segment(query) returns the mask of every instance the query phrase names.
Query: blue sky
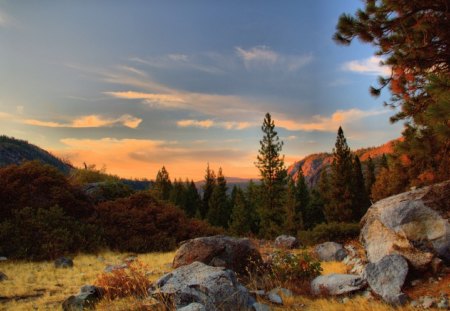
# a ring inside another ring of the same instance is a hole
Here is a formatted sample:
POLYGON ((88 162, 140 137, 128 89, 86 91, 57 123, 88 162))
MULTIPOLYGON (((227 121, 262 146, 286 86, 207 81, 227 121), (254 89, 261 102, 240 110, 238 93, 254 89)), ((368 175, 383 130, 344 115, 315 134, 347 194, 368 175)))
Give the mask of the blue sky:
POLYGON ((338 46, 331 39, 340 13, 353 13, 362 3, 358 1, 49 1, 3 1, 0 5, 0 133, 27 140, 79 165, 83 162, 106 167, 109 172, 125 177, 154 177, 161 166, 165 165, 172 177, 201 179, 207 162, 215 169, 222 165, 225 175, 241 177, 258 177, 254 163, 262 134, 260 128, 265 113, 270 112, 285 146, 283 150, 288 164, 313 152, 332 151, 338 126, 342 125, 351 149, 378 145, 400 136, 401 124, 391 125, 388 120, 393 113, 382 105, 389 95, 376 99, 369 96, 368 87, 376 82, 377 75, 389 72, 387 68, 380 68, 372 46, 356 42, 349 47, 338 46))

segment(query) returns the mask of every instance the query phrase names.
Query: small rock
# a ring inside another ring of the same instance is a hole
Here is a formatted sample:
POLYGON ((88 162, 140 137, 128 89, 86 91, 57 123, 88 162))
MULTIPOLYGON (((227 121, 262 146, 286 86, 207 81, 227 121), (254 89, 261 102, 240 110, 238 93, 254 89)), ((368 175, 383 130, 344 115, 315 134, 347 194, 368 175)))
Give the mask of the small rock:
POLYGON ((414 301, 411 301, 410 306, 414 308, 418 308, 420 306, 420 302, 416 300, 412 300, 414 301))
POLYGON ((119 265, 109 265, 105 267, 104 272, 109 273, 110 273, 116 270, 120 270, 128 268, 128 265, 126 264, 121 264, 119 265))
POLYGON ((207 311, 204 305, 203 305, 199 303, 194 302, 184 307, 177 309, 177 311, 207 311))
POLYGON ((7 261, 7 257, 1 256, 0 257, 0 262, 3 261, 7 261))
POLYGON ((292 249, 297 248, 300 244, 298 240, 293 236, 283 235, 279 235, 275 240, 275 247, 288 249, 292 249))
POLYGON ((369 290, 365 290, 362 294, 362 296, 368 300, 370 300, 374 299, 374 297, 371 291, 369 290))
POLYGON ((128 257, 123 260, 125 264, 126 263, 129 264, 137 260, 139 258, 136 256, 130 256, 128 257))
POLYGON ((250 291, 250 294, 257 297, 261 297, 266 295, 266 292, 263 290, 253 290, 255 291, 250 291))
POLYGON ((347 297, 345 297, 342 299, 342 303, 345 304, 349 302, 351 300, 347 297))
POLYGON ((261 303, 257 302, 253 304, 252 307, 254 311, 271 311, 271 309, 268 305, 261 303))
POLYGON ((449 303, 447 298, 445 297, 444 297, 437 303, 437 307, 440 309, 449 309, 449 303))
POLYGON ((283 301, 281 297, 275 292, 272 291, 267 294, 267 299, 271 302, 275 304, 283 305, 283 301))
POLYGON ((0 281, 8 280, 8 279, 7 275, 2 272, 0 272, 0 281))
POLYGON ((342 261, 347 256, 347 252, 341 244, 334 242, 327 242, 320 244, 315 247, 315 251, 321 261, 342 261))
POLYGON ((293 297, 293 292, 291 290, 284 288, 276 288, 272 290, 271 289, 270 293, 275 293, 279 295, 282 295, 286 297, 293 297))
POLYGON ((442 260, 439 258, 433 258, 432 262, 431 263, 431 267, 434 274, 438 274, 441 270, 442 271, 444 265, 443 260, 442 260))
POLYGON ((416 286, 420 284, 421 282, 421 280, 420 279, 416 279, 416 280, 411 281, 411 286, 415 287, 416 286))
POLYGON ((72 268, 74 264, 72 259, 67 257, 61 257, 57 259, 56 259, 54 263, 55 268, 72 268))
POLYGON ((104 293, 104 289, 102 288, 91 285, 86 285, 81 288, 79 294, 75 296, 71 296, 64 301, 62 305, 63 311, 74 311, 90 309, 94 308, 95 304, 101 299, 104 293))
POLYGON ((343 274, 329 274, 327 275, 322 275, 315 278, 311 283, 311 292, 315 295, 319 295, 323 294, 332 296, 345 294, 359 290, 363 288, 367 285, 366 281, 361 277, 357 275, 343 274))
POLYGON ((422 298, 422 307, 425 309, 431 308, 434 304, 435 302, 433 298, 428 296, 422 298))

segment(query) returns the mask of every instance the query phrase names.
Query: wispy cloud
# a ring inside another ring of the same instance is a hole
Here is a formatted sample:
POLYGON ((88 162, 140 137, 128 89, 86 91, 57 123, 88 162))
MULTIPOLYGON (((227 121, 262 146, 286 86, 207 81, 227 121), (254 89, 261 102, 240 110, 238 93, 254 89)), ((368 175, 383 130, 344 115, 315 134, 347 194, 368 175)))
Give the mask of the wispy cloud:
POLYGON ((254 68, 259 68, 263 67, 268 68, 275 68, 292 72, 292 71, 296 71, 309 63, 313 60, 312 54, 298 55, 286 55, 278 53, 272 50, 266 46, 256 46, 249 49, 245 49, 240 47, 235 48, 237 56, 244 62, 245 67, 249 69, 254 68))
POLYGON ((188 120, 183 120, 177 121, 177 125, 180 127, 188 127, 209 128, 214 127, 227 129, 228 130, 240 130, 245 129, 253 125, 252 123, 248 122, 217 122, 213 120, 208 119, 206 120, 198 120, 186 119, 188 120))
POLYGON ((117 67, 119 68, 119 69, 133 74, 137 75, 141 77, 146 77, 149 75, 143 71, 133 67, 131 66, 121 65, 117 67))
POLYGON ((33 119, 27 119, 22 122, 29 125, 45 127, 60 128, 87 128, 110 127, 119 125, 131 128, 137 128, 142 121, 142 119, 126 114, 116 118, 106 118, 102 116, 97 115, 93 115, 83 116, 75 119, 68 123, 63 123, 51 121, 45 121, 33 119))
POLYGON ((1 112, 0 110, 0 119, 9 119, 13 117, 11 114, 5 112, 1 112))
POLYGON ((314 116, 310 122, 295 121, 290 119, 286 119, 280 118, 277 122, 276 120, 276 125, 291 131, 312 131, 335 132, 339 126, 343 126, 347 124, 352 123, 365 118, 382 114, 387 113, 387 110, 375 110, 365 111, 358 109, 351 109, 349 110, 338 110, 328 117, 318 115, 314 116))
POLYGON ((369 58, 362 60, 355 60, 347 62, 342 65, 343 70, 355 72, 364 74, 375 75, 390 75, 391 69, 387 66, 381 66, 380 63, 382 61, 381 57, 373 56, 369 58))

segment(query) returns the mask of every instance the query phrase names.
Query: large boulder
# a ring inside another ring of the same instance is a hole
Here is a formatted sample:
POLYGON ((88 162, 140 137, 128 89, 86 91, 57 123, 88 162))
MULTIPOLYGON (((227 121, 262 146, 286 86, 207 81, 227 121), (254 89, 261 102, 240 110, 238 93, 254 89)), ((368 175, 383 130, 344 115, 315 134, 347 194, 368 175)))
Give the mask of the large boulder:
POLYGON ((311 290, 312 294, 317 295, 331 295, 333 296, 347 294, 364 288, 367 284, 365 280, 360 276, 356 275, 344 274, 330 274, 326 275, 322 275, 315 278, 311 283, 311 290))
POLYGON ((335 242, 326 242, 321 244, 320 244, 315 247, 315 251, 318 257, 321 261, 342 261, 347 256, 347 252, 343 245, 335 242))
POLYGON ((212 311, 221 310, 225 311, 230 310, 249 310, 255 301, 250 295, 247 289, 238 282, 235 273, 222 267, 212 267, 200 262, 195 262, 179 268, 161 277, 149 291, 150 295, 156 299, 160 300, 170 307, 181 308, 186 307, 193 303, 197 303, 203 305, 206 310, 212 311))
POLYGON ((401 291, 408 273, 408 264, 402 256, 398 255, 389 255, 384 257, 378 263, 369 263, 366 267, 364 274, 371 289, 380 296, 387 302, 394 305, 402 305, 407 301, 407 296, 401 291))
POLYGON ((176 252, 173 262, 173 268, 177 268, 186 265, 190 264, 196 261, 202 262, 208 265, 223 267, 230 269, 241 275, 247 274, 248 271, 253 269, 263 261, 257 248, 252 244, 250 240, 245 238, 239 239, 218 235, 220 236, 202 237, 186 241, 176 252))
POLYGON ((86 285, 80 288, 80 292, 75 296, 71 296, 64 301, 62 305, 63 311, 79 311, 89 309, 94 309, 96 303, 102 298, 104 293, 104 288, 98 287, 91 285, 86 285))
POLYGON ((392 254, 399 254, 406 258, 413 267, 419 270, 425 270, 429 267, 434 257, 438 256, 448 263, 450 262, 450 226, 449 222, 450 210, 450 181, 410 191, 381 200, 372 205, 361 221, 362 227, 360 239, 365 248, 369 262, 377 262, 387 255, 392 254))
POLYGON ((283 235, 279 235, 275 240, 275 244, 274 242, 275 247, 287 249, 292 249, 297 248, 300 244, 297 238, 293 236, 283 235))

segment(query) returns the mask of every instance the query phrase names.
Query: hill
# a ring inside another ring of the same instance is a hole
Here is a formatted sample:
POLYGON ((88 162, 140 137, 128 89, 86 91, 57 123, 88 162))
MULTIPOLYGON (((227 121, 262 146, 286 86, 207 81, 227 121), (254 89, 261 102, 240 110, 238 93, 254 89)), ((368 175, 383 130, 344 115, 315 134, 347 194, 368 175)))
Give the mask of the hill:
POLYGON ((25 141, 2 135, 0 137, 0 167, 7 166, 13 164, 20 164, 27 161, 38 160, 44 163, 52 166, 67 175, 73 169, 72 165, 58 158, 47 151, 25 141))
MULTIPOLYGON (((296 180, 298 173, 300 167, 301 167, 307 183, 309 187, 313 187, 318 181, 320 175, 323 169, 331 164, 333 160, 333 156, 332 153, 319 153, 306 156, 305 158, 301 160, 296 162, 288 167, 288 174, 296 180)), ((380 157, 384 154, 392 154, 394 145, 397 140, 392 140, 380 146, 376 147, 363 148, 358 150, 354 151, 354 154, 358 155, 362 164, 364 164, 368 160, 369 156, 375 160, 380 157)))

